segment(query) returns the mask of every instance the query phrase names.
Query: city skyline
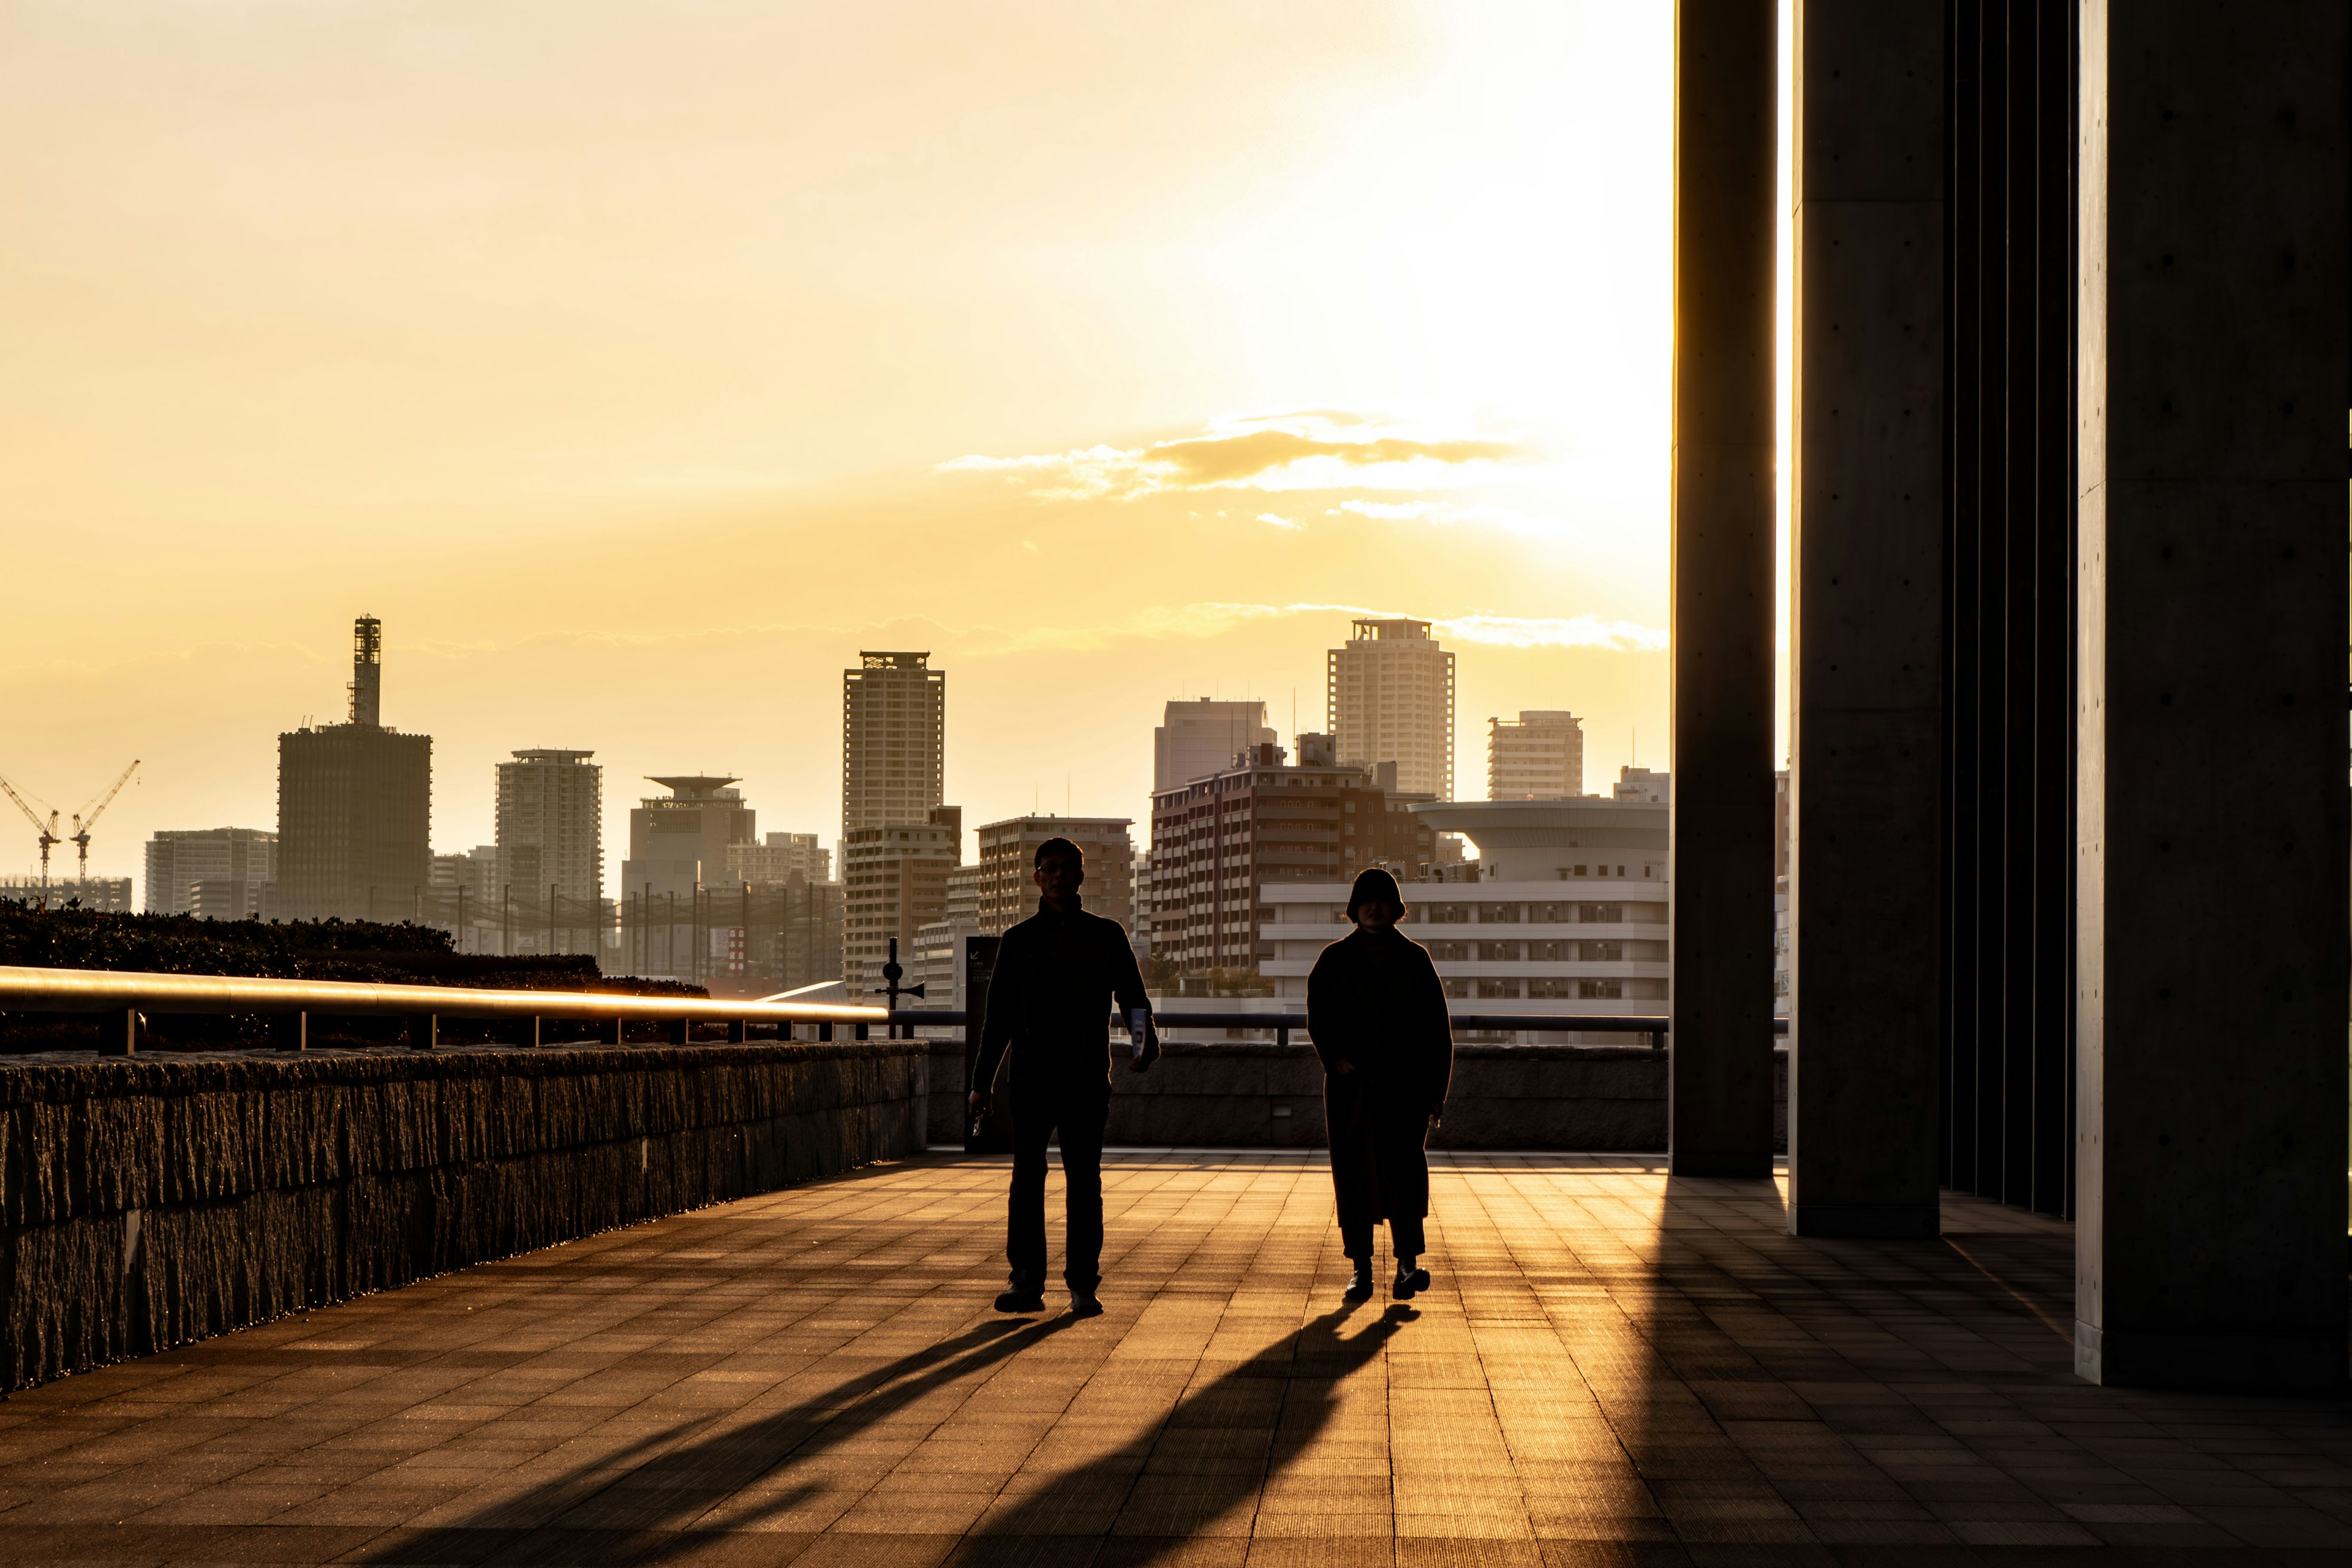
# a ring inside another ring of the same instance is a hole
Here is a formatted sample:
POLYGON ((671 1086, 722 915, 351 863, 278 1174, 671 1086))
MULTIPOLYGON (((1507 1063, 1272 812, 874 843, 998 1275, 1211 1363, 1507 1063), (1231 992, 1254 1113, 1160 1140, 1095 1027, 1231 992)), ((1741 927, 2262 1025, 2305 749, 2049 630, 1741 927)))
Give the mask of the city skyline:
MULTIPOLYGON (((1115 756, 1110 766, 1082 775, 1075 769, 1065 771, 1066 799, 1053 800, 1043 777, 1032 781, 1030 799, 1024 802, 1008 792, 985 807, 965 810, 965 859, 973 858, 977 823, 1042 813, 1069 812, 1079 816, 1098 815, 1114 808, 1141 819, 1148 817, 1153 787, 1153 731, 1155 721, 1165 715, 1164 700, 1157 711, 1139 706, 1132 713, 1100 714, 1101 722, 1091 725, 1083 739, 1100 757, 1102 735, 1112 732, 1123 738, 1115 756), (1136 807, 1127 798, 1091 797, 1076 781, 1084 775, 1097 791, 1104 773, 1131 773, 1138 782, 1132 799, 1142 804, 1136 807)), ((455 773, 453 765, 437 760, 454 749, 432 710, 417 711, 416 700, 410 690, 417 666, 430 662, 416 656, 423 652, 404 646, 396 622, 383 632, 385 654, 398 662, 399 677, 384 717, 391 729, 413 726, 433 736, 436 757, 431 805, 431 847, 436 855, 464 853, 470 846, 494 838, 499 767, 510 765, 517 755, 562 750, 546 745, 520 747, 494 740, 495 755, 486 760, 485 777, 474 782, 455 773)), ((155 832, 186 828, 194 825, 155 816, 151 804, 148 816, 117 810, 108 822, 109 828, 121 827, 106 836, 124 862, 120 868, 102 847, 93 862, 93 874, 142 876, 143 844, 155 832), (140 826, 139 845, 123 847, 122 837, 134 823, 140 826)), ((1336 613, 1322 606, 1310 606, 1279 623, 1299 646, 1286 650, 1303 666, 1319 667, 1328 654, 1328 644, 1344 635, 1346 628, 1336 613)), ((622 771, 627 764, 613 763, 608 770, 624 784, 621 791, 605 790, 603 806, 603 832, 609 865, 618 868, 629 844, 631 803, 638 793, 632 777, 653 778, 653 774, 634 775, 622 771)), ((1279 745, 1295 748, 1297 734, 1322 732, 1325 720, 1319 691, 1300 693, 1296 730, 1291 729, 1290 695, 1264 699, 1279 745)), ((800 829, 840 822, 838 784, 830 797, 833 810, 813 820, 798 807, 781 810, 767 803, 788 792, 761 785, 744 773, 744 795, 760 797, 771 819, 799 825, 800 829)), ((1493 689, 1502 683, 1493 679, 1479 680, 1480 668, 1490 658, 1528 653, 1531 650, 1474 645, 1464 656, 1461 666, 1465 690, 1493 689)), ((263 779, 263 803, 249 822, 238 821, 236 826, 275 830, 274 773, 263 779)), ((1465 747, 1475 743, 1483 756, 1486 739, 1477 721, 1457 719, 1454 742, 1458 769, 1465 747)), ((835 707, 829 752, 833 761, 829 771, 836 781, 840 777, 839 723, 840 687, 834 685, 831 694, 835 707)), ((950 708, 948 720, 947 768, 950 782, 957 774, 956 712, 950 708)), ((338 695, 348 710, 352 665, 341 663, 338 695)), ((986 705, 987 689, 975 690, 959 682, 961 698, 986 705)), ((820 829, 820 838, 835 851, 835 870, 838 876, 838 837, 820 829)), ((690 755, 705 753, 715 748, 692 744, 683 749, 690 755)), ((133 891, 142 907, 146 897, 142 882, 133 891)), ((583 748, 603 758, 609 749, 591 746, 583 748)), ((314 713, 303 715, 309 722, 332 721, 314 713)), ((826 798, 803 789, 799 798, 826 798)), ((838 679, 838 664, 823 673, 838 679)), ((1456 795, 1465 795, 1461 779, 1457 777, 1456 795)), ((5 866, 5 849, 0 849, 0 866, 5 866)), ((1249 630, 1263 637, 1262 629, 1253 626, 1249 630)), ((1470 773, 1482 771, 1474 762, 1470 773)), ((1542 668, 1539 663, 1523 668, 1542 668)), ((626 752, 625 746, 609 750, 626 752)))
POLYGON ((98 37, 69 8, 28 15, 11 42, 28 91, 0 101, 7 145, 67 153, 0 163, 25 225, 7 259, 16 371, 0 397, 16 476, 5 527, 109 563, 102 645, 71 595, 38 595, 0 632, 0 772, 54 802, 89 795, 131 754, 147 761, 100 832, 92 870, 131 870, 153 829, 268 823, 268 737, 344 709, 336 645, 351 613, 380 615, 404 672, 383 720, 436 735, 436 849, 490 841, 492 767, 519 747, 592 747, 607 767, 606 845, 641 774, 738 773, 772 822, 830 833, 838 819, 834 675, 861 647, 926 647, 958 677, 944 793, 979 821, 1056 806, 1139 815, 1150 786, 1149 750, 1095 742, 1178 697, 1247 692, 1284 739, 1320 726, 1321 650, 1356 616, 1425 617, 1465 659, 1454 753, 1475 758, 1483 714, 1564 700, 1586 717, 1596 773, 1631 759, 1627 735, 1664 737, 1668 17, 1636 7, 1206 7, 1175 37, 1139 16, 938 12, 935 31, 852 9, 822 21, 827 51, 865 66, 781 98, 754 61, 791 33, 762 8, 724 1, 659 26, 613 7, 446 16, 429 38, 393 13, 171 12, 98 37), (975 94, 1024 108, 968 139, 975 94), (1052 136, 1074 114, 1114 127, 1103 139, 1052 136), (638 109, 613 117, 617 61, 638 109))

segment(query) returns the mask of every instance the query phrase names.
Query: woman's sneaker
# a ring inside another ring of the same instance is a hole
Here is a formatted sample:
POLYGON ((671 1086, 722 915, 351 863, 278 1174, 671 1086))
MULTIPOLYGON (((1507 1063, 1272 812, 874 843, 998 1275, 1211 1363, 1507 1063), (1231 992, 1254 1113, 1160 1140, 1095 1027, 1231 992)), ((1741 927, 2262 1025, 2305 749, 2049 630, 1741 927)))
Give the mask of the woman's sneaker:
POLYGON ((1408 1300, 1420 1291, 1429 1289, 1432 1277, 1427 1270, 1417 1267, 1413 1259, 1400 1258, 1392 1291, 1393 1299, 1401 1300, 1408 1300))

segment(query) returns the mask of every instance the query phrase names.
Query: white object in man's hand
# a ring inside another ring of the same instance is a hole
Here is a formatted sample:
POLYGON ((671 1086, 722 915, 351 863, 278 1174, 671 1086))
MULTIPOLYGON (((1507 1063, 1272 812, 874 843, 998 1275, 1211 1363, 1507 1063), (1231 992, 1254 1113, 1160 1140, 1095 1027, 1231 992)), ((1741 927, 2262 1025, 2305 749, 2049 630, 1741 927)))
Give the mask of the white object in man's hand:
POLYGON ((1147 1070, 1148 1065, 1146 1058, 1149 1014, 1144 1008, 1129 1009, 1129 1019, 1131 1038, 1130 1054, 1130 1070, 1139 1072, 1147 1070))

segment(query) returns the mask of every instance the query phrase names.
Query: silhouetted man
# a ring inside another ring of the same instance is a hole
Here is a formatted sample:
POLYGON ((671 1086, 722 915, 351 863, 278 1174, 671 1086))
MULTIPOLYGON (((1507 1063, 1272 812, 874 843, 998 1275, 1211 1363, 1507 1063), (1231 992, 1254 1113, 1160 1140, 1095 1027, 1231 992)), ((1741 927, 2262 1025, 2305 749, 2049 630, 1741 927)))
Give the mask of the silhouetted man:
POLYGON ((1007 1248, 1011 1287, 994 1301, 999 1311, 1041 1311, 1047 1252, 1044 1209, 1047 1140, 1058 1131, 1066 1192, 1066 1279, 1076 1316, 1098 1315, 1099 1258, 1103 1237, 1100 1161, 1110 1092, 1108 1017, 1115 1001, 1121 1019, 1132 1025, 1130 1070, 1144 1071, 1160 1052, 1137 963, 1121 925, 1084 910, 1077 891, 1084 879, 1083 851, 1058 837, 1038 846, 1033 877, 1042 894, 1038 912, 1004 933, 991 984, 969 1108, 975 1118, 985 1110, 999 1068, 1010 1048, 1014 1157, 1008 1207, 1007 1248))

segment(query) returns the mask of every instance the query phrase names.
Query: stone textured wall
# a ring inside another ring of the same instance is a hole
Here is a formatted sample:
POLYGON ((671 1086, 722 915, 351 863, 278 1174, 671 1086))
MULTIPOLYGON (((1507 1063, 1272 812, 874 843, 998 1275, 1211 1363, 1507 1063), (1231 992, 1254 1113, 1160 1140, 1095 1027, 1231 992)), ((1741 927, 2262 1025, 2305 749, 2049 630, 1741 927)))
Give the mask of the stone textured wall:
MULTIPOLYGON (((1643 1047, 1458 1044, 1446 1119, 1430 1146, 1442 1149, 1659 1152, 1667 1144, 1666 1055, 1643 1047)), ((1322 1147, 1326 1142, 1320 1066, 1308 1047, 1234 1042, 1168 1045, 1161 1061, 1145 1075, 1117 1071, 1107 1139, 1117 1145, 1193 1147, 1322 1147)), ((930 1137, 935 1143, 961 1142, 963 1056, 960 1042, 934 1041, 930 1137)), ((1778 1148, 1785 1149, 1786 1054, 1776 1053, 1778 1148)), ((1006 1126, 1001 1079, 996 1129, 1006 1126)))
POLYGON ((0 1388, 11 1389, 445 1271, 920 1150, 929 1086, 929 1050, 918 1042, 341 1053, 37 1060, 0 1066, 0 1388))

